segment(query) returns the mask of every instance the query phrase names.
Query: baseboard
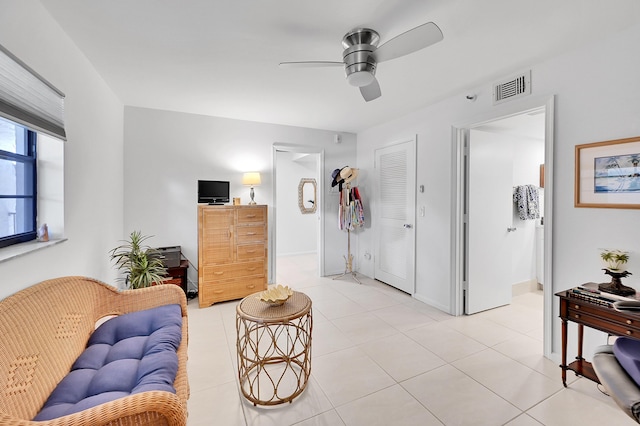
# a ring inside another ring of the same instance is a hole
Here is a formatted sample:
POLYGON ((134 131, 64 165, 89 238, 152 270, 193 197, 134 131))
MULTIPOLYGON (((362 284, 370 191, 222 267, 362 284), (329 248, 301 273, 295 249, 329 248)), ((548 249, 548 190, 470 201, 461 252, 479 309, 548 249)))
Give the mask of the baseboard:
POLYGON ((516 296, 531 292, 538 290, 538 284, 536 279, 525 281, 512 285, 512 296, 516 296))
POLYGON ((280 253, 275 256, 277 257, 284 257, 293 256, 317 254, 317 251, 307 251, 305 252, 298 252, 280 253))

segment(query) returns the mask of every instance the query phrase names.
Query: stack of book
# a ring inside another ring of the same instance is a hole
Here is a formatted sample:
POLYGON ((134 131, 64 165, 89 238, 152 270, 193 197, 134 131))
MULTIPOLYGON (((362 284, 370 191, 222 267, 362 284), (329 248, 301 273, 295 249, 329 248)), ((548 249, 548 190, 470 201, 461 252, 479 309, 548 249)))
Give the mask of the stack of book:
POLYGON ((615 302, 622 300, 634 300, 628 298, 616 295, 610 293, 602 292, 596 289, 588 288, 580 286, 579 287, 575 287, 569 290, 569 296, 575 298, 599 305, 603 306, 612 307, 615 302))

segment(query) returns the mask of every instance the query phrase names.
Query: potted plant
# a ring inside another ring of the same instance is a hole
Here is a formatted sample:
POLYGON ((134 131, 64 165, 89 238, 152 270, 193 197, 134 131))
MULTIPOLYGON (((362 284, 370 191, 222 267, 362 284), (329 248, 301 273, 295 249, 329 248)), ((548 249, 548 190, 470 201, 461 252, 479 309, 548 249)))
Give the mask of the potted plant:
POLYGON ((160 253, 155 249, 143 244, 151 236, 143 236, 140 231, 132 231, 128 241, 110 251, 111 258, 118 270, 122 271, 125 276, 119 279, 124 281, 127 288, 134 289, 148 287, 155 283, 161 283, 167 275, 166 269, 162 261, 160 253))
POLYGON ((607 249, 603 249, 601 253, 601 258, 605 264, 605 268, 610 270, 614 272, 624 272, 625 270, 624 264, 625 265, 629 259, 628 253, 617 249, 611 250, 607 249))

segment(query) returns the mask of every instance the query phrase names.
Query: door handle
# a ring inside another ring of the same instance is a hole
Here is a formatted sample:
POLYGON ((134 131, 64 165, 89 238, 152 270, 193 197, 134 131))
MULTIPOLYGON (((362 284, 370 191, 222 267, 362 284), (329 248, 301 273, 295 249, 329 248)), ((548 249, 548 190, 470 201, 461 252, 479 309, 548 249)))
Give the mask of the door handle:
POLYGON ((406 229, 411 229, 413 227, 412 224, 405 224, 402 226, 406 229))
POLYGON ((507 230, 507 232, 514 232, 518 229, 515 227, 508 227, 507 230))

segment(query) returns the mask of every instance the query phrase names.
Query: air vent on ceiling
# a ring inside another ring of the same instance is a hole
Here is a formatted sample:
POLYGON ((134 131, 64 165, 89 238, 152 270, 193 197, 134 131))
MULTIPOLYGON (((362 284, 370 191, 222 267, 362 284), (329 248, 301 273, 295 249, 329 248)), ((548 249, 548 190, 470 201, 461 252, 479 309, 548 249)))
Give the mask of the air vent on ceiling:
POLYGON ((495 105, 510 100, 526 96, 531 94, 531 70, 525 72, 509 78, 495 84, 493 90, 493 104, 495 105))

